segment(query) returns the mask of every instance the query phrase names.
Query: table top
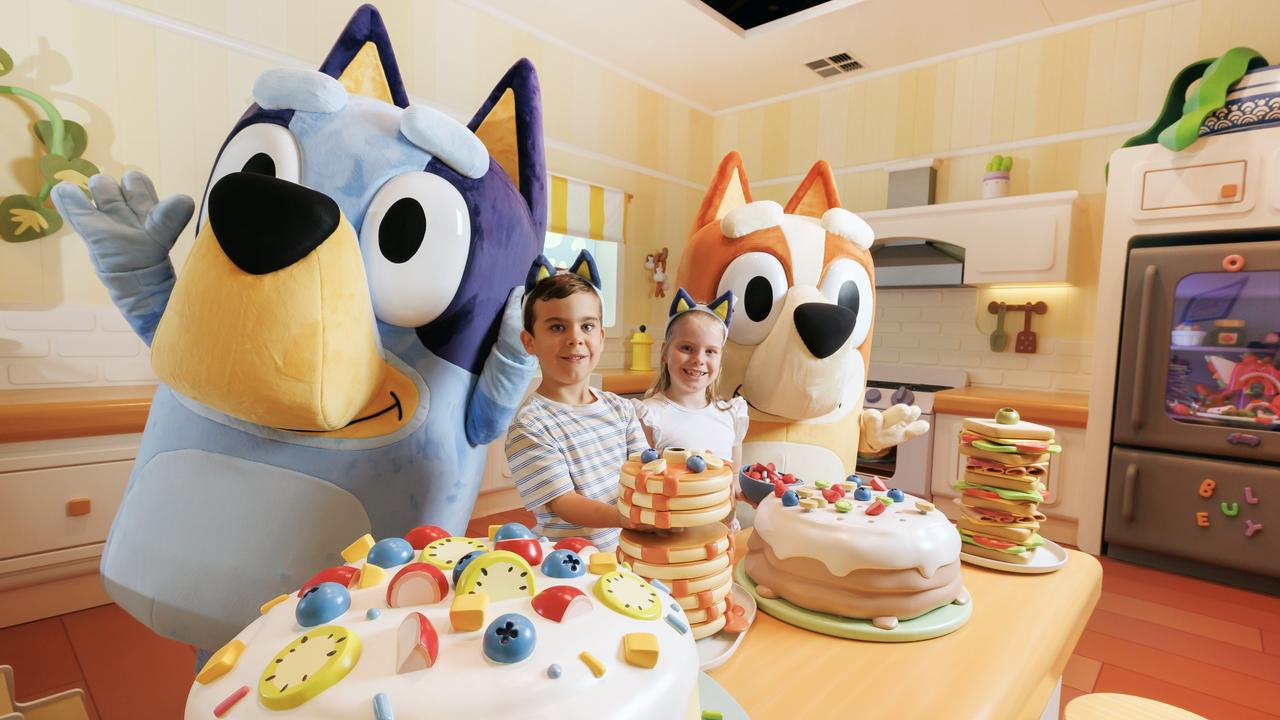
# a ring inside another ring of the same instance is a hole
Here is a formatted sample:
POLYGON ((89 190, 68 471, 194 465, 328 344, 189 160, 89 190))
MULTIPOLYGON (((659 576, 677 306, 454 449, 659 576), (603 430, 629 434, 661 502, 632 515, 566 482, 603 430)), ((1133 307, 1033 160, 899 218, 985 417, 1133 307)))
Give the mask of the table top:
POLYGON ((1018 575, 964 565, 962 571, 974 604, 970 622, 953 634, 925 641, 906 643, 872 643, 832 637, 793 627, 760 611, 735 656, 711 674, 753 718, 799 718, 856 717, 860 720, 915 718, 993 718, 1015 720, 1039 718, 1098 599, 1101 588, 1102 568, 1094 556, 1068 549, 1069 561, 1060 571, 1042 575, 1018 575))

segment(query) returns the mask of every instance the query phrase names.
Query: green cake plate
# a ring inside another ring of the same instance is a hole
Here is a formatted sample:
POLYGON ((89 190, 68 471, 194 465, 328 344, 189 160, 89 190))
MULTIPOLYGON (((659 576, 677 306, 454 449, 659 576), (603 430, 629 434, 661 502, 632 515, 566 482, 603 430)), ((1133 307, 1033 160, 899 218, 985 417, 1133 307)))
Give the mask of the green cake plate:
POLYGON ((953 632, 967 623, 972 614, 972 600, 963 604, 950 603, 918 617, 902 621, 891 631, 874 626, 869 619, 853 619, 804 609, 782 599, 767 598, 760 595, 754 582, 745 571, 745 559, 735 566, 735 581, 747 590, 755 599, 760 610, 784 622, 808 630, 838 637, 878 642, 909 642, 936 638, 953 632))

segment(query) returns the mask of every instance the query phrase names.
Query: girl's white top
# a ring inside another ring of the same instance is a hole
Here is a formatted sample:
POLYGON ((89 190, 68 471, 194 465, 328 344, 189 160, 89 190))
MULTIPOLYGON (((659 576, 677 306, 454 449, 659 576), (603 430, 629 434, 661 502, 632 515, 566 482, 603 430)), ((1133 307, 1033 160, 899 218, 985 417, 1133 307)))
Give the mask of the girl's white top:
POLYGON ((734 449, 740 445, 748 427, 748 409, 745 399, 736 397, 726 402, 713 402, 702 408, 693 409, 674 403, 660 393, 640 401, 635 401, 637 416, 643 426, 649 430, 654 440, 655 449, 662 451, 669 447, 678 447, 693 450, 708 450, 720 457, 728 459, 734 458, 734 449))

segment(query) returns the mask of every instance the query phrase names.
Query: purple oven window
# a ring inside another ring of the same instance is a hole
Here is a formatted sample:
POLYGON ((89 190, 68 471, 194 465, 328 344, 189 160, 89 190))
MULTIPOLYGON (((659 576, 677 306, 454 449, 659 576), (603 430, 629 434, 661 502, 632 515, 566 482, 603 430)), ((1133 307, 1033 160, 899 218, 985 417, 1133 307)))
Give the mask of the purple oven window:
POLYGON ((1197 273, 1182 277, 1175 290, 1169 364, 1166 386, 1166 410, 1170 417, 1180 422, 1237 428, 1243 431, 1280 431, 1280 271, 1197 273))

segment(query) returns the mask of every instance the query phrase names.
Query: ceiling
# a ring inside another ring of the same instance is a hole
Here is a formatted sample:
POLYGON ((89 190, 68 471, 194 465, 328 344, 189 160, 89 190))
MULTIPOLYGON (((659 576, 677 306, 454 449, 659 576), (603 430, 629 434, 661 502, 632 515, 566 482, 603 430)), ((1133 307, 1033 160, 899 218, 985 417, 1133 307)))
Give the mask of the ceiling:
MULTIPOLYGON (((534 2, 527 0, 471 0, 472 5, 499 15, 706 111, 721 111, 793 93, 833 86, 847 79, 1131 8, 1154 4, 1149 0, 834 0, 745 32, 697 0, 561 0, 534 2), (844 52, 851 54, 865 69, 824 78, 805 66, 807 62, 844 52)), ((739 0, 765 3, 769 0, 739 0)))

